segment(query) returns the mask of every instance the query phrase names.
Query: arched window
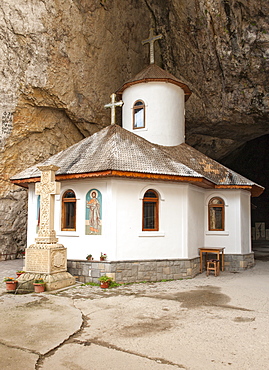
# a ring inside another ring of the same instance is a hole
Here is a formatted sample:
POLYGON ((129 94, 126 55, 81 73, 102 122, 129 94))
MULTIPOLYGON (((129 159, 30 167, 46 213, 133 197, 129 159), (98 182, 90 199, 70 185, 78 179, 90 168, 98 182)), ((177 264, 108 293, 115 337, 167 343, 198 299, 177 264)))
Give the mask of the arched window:
POLYGON ((223 199, 216 197, 212 198, 211 198, 208 204, 209 225, 209 230, 212 231, 220 231, 224 230, 224 208, 225 204, 223 200, 223 199))
POLYGON ((135 102, 133 106, 133 129, 145 128, 145 105, 143 101, 141 100, 139 100, 135 102))
POLYGON ((75 231, 76 229, 76 196, 74 192, 74 191, 69 189, 63 194, 62 201, 62 225, 61 230, 75 231))
POLYGON ((157 194, 154 190, 150 189, 144 194, 143 203, 143 221, 142 230, 147 231, 158 231, 159 229, 159 219, 158 215, 159 211, 159 199, 157 194))

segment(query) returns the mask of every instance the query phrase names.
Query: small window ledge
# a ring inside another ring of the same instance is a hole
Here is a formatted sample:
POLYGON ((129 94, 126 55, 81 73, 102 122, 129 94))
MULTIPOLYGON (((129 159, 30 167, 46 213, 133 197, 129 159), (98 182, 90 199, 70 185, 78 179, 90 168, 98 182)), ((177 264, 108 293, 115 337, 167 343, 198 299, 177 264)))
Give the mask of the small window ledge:
POLYGON ((216 236, 229 236, 229 231, 208 231, 207 230, 206 235, 211 236, 209 235, 216 236))
POLYGON ((143 231, 138 234, 139 237, 164 237, 165 235, 165 233, 161 231, 143 231))
POLYGON ((148 128, 144 127, 139 128, 138 126, 137 128, 133 128, 132 131, 134 133, 138 131, 148 131, 148 128))
POLYGON ((79 237, 79 234, 75 233, 77 232, 71 231, 63 231, 61 232, 57 232, 56 236, 59 237, 79 237))

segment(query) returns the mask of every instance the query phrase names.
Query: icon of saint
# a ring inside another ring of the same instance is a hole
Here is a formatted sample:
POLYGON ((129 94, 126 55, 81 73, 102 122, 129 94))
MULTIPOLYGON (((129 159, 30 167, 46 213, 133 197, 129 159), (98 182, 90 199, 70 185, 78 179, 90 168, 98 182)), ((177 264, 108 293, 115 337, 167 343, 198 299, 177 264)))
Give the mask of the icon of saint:
POLYGON ((90 230, 90 234, 100 234, 101 228, 100 209, 100 204, 97 198, 97 192, 93 190, 90 194, 91 199, 87 202, 87 209, 88 207, 90 211, 89 224, 90 230))

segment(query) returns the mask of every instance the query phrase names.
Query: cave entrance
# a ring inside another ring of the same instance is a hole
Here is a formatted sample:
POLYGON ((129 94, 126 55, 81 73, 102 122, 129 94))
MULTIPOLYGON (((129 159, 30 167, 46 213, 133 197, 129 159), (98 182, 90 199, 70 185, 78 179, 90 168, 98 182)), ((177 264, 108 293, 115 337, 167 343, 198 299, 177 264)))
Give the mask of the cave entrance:
POLYGON ((264 187, 265 187, 263 194, 256 198, 251 198, 252 208, 251 206, 253 244, 254 250, 258 246, 268 249, 269 254, 269 135, 265 135, 247 142, 242 146, 231 153, 220 161, 223 164, 233 170, 264 187))

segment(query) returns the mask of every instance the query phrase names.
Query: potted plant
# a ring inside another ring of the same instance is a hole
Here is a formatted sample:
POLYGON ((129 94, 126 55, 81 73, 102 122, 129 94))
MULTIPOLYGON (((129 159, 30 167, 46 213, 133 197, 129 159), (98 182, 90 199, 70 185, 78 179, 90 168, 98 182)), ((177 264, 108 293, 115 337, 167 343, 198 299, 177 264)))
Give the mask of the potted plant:
POLYGON ((44 283, 43 279, 38 279, 40 280, 35 280, 33 284, 34 285, 34 289, 35 293, 37 293, 44 292, 45 290, 45 281, 44 283))
POLYGON ((26 272, 22 270, 18 270, 16 271, 17 277, 19 277, 24 273, 26 272))
POLYGON ((110 285, 113 279, 112 278, 105 275, 101 276, 98 280, 100 281, 100 287, 104 289, 109 288, 110 285))
POLYGON ((92 254, 88 254, 86 257, 87 260, 93 260, 92 254))
POLYGON ((104 255, 101 251, 100 260, 101 261, 102 261, 106 260, 107 256, 104 252, 104 255))
POLYGON ((5 279, 4 277, 4 281, 6 284, 6 290, 11 291, 12 291, 16 290, 18 282, 15 278, 10 277, 6 277, 5 279))

